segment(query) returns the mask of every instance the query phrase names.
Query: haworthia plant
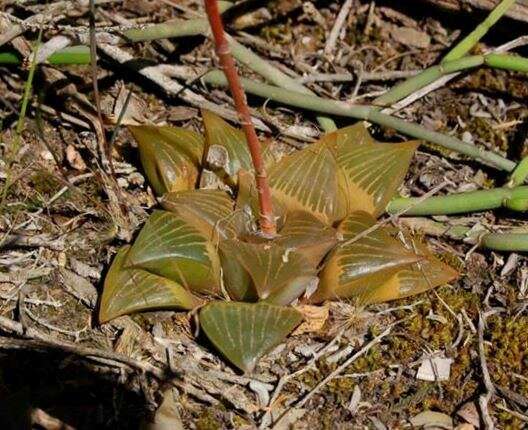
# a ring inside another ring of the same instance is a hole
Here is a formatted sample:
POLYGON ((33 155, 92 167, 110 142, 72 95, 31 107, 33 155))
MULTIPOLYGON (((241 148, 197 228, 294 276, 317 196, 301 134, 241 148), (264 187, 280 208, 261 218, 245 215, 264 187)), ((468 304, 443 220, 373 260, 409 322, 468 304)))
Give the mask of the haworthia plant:
POLYGON ((189 309, 204 306, 199 313, 201 328, 216 348, 235 366, 246 372, 252 371, 261 356, 282 341, 302 320, 301 314, 293 308, 298 303, 320 303, 326 300, 354 299, 363 305, 391 300, 418 293, 453 280, 458 273, 432 255, 426 246, 405 233, 395 235, 393 230, 376 223, 402 182, 418 143, 410 142, 396 144, 375 142, 362 123, 327 134, 318 142, 274 162, 271 145, 266 148, 274 210, 278 217, 278 235, 271 239, 257 235, 255 228, 258 212, 256 186, 243 134, 212 113, 204 112, 205 136, 173 127, 135 126, 130 128, 138 143, 144 171, 160 200, 163 210, 155 210, 143 227, 133 245, 119 251, 106 278, 99 318, 103 322, 127 313, 162 308, 189 309), (198 189, 199 177, 204 167, 213 172, 221 189, 198 189), (210 150, 221 147, 226 156, 223 166, 211 166, 210 150), (220 296, 233 301, 219 302, 220 296))

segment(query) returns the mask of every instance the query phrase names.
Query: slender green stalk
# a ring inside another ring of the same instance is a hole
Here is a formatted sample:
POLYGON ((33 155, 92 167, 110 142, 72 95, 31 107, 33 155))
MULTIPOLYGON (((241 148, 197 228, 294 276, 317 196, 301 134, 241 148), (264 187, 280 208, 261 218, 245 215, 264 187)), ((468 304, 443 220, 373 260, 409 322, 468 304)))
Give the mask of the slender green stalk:
POLYGON ((486 65, 492 68, 502 69, 510 71, 522 72, 523 73, 528 73, 528 59, 523 57, 509 54, 491 53, 484 56, 484 61, 486 65))
POLYGON ((528 155, 521 160, 521 161, 514 170, 510 177, 510 180, 508 184, 509 187, 515 187, 523 184, 528 176, 528 155))
POLYGON ((9 65, 11 64, 18 65, 22 62, 19 55, 18 56, 16 52, 8 51, 10 52, 0 52, 0 64, 5 65, 9 65))
POLYGON ((515 0, 502 0, 490 13, 484 21, 480 24, 467 36, 462 40, 444 57, 443 62, 447 62, 461 58, 467 54, 482 38, 489 30, 507 11, 515 2, 515 0))
POLYGON ((528 210, 528 186, 521 186, 514 188, 499 188, 460 193, 443 196, 434 196, 422 201, 417 198, 396 198, 389 203, 387 210, 390 213, 398 213, 405 211, 405 215, 415 216, 438 215, 446 215, 488 210, 504 207, 514 210, 524 211, 528 210))
POLYGON ((482 65, 486 65, 492 68, 528 73, 528 59, 516 55, 506 54, 489 53, 489 54, 469 56, 447 62, 443 62, 439 65, 433 66, 393 87, 392 89, 374 100, 373 104, 383 107, 391 106, 402 99, 419 90, 442 77, 449 74, 477 67, 482 65))
MULTIPOLYGON (((280 87, 301 93, 314 95, 314 93, 294 79, 290 77, 243 45, 238 42, 233 38, 229 36, 228 40, 232 54, 237 60, 245 65, 249 68, 263 77, 268 81, 280 87)), ((329 132, 333 131, 337 129, 336 125, 333 120, 327 117, 319 116, 316 118, 324 131, 329 132)))
POLYGON ((385 107, 391 105, 433 82, 447 74, 479 66, 485 63, 483 56, 471 56, 456 60, 450 63, 444 63, 430 67, 417 75, 406 80, 401 83, 396 85, 390 90, 384 94, 376 98, 373 102, 374 105, 385 107))
POLYGON ((481 247, 499 251, 518 252, 528 252, 528 234, 516 233, 492 233, 485 235, 481 238, 480 243, 481 247))
POLYGON ((89 46, 83 45, 77 45, 64 48, 50 55, 47 59, 47 63, 55 65, 83 65, 90 64, 90 51, 89 46))
POLYGON ((508 232, 504 233, 490 233, 480 230, 476 230, 464 225, 451 225, 426 218, 401 218, 401 222, 414 230, 418 230, 428 235, 439 237, 447 237, 457 240, 463 240, 469 243, 478 244, 481 248, 485 248, 499 251, 518 252, 528 252, 528 232, 524 229, 512 229, 508 232))
MULTIPOLYGON (((147 26, 143 28, 133 29, 127 30, 123 32, 123 36, 130 42, 137 42, 180 37, 199 35, 203 35, 207 33, 209 29, 209 24, 206 18, 201 18, 189 20, 175 20, 163 23, 147 26)), ((219 8, 222 14, 235 5, 228 1, 219 1, 219 8)))
MULTIPOLYGON (((462 59, 503 15, 514 4, 515 0, 503 0, 487 17, 478 27, 461 41, 445 56, 440 65, 434 66, 425 70, 419 74, 397 85, 381 96, 374 100, 373 104, 380 106, 389 106, 403 99, 413 93, 435 81, 446 74, 482 65, 477 61, 473 66, 470 59, 469 64, 460 64, 462 67, 457 70, 449 63, 453 62, 457 65, 456 61, 462 59)), ((498 64, 505 65, 504 61, 498 64)))
MULTIPOLYGON (((380 112, 371 106, 361 105, 350 105, 344 102, 324 99, 320 97, 300 93, 242 78, 242 84, 247 92, 265 98, 289 105, 321 113, 366 120, 381 125, 393 128, 403 133, 418 139, 422 139, 482 161, 501 170, 512 171, 515 167, 515 163, 495 153, 464 142, 459 139, 436 132, 428 130, 423 127, 380 112)), ((202 79, 206 83, 216 86, 226 87, 227 82, 221 71, 213 71, 206 74, 202 79)))
POLYGON ((12 164, 18 152, 20 145, 21 134, 24 128, 26 114, 32 92, 34 76, 35 74, 37 62, 37 57, 42 38, 43 28, 41 25, 37 39, 31 58, 31 63, 28 75, 24 87, 24 91, 21 104, 19 116, 15 130, 15 135, 6 162, 5 172, 6 177, 0 200, 0 213, 2 213, 5 201, 8 191, 11 186, 11 172, 12 164))

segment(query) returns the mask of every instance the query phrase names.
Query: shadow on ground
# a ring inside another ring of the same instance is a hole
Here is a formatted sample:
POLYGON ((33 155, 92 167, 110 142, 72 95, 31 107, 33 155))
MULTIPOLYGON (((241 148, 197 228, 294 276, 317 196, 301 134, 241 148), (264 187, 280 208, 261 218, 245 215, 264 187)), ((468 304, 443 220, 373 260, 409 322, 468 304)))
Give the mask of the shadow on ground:
POLYGON ((142 418, 146 413, 146 404, 143 394, 134 392, 132 388, 127 389, 127 383, 118 382, 119 373, 99 371, 90 369, 75 357, 55 352, 23 351, 0 352, 0 429, 5 430, 41 429, 30 424, 30 414, 32 409, 39 408, 51 416, 76 429, 137 429, 142 418))

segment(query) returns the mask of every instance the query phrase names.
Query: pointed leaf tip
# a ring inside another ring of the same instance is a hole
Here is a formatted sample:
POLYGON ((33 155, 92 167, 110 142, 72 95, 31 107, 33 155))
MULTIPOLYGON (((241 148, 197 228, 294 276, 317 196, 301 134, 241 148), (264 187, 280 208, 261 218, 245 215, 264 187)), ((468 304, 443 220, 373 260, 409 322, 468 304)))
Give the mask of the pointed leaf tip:
POLYGON ((143 126, 129 126, 130 131, 138 143, 141 162, 151 185, 158 196, 162 195, 167 192, 193 189, 196 185, 204 147, 204 139, 200 134, 187 129, 165 126, 141 125, 143 126))
POLYGON ((104 323, 120 316, 136 312, 160 309, 192 309, 201 305, 203 300, 189 292, 181 285, 168 279, 137 269, 128 269, 123 267, 130 247, 126 246, 118 251, 105 279, 99 312, 99 322, 104 323))
POLYGON ((354 212, 344 219, 339 227, 339 231, 343 237, 343 242, 332 251, 321 274, 321 283, 320 287, 313 297, 312 301, 319 301, 336 298, 362 297, 378 287, 380 283, 393 276, 393 270, 421 260, 420 256, 409 250, 389 234, 385 227, 379 226, 370 231, 376 224, 376 219, 366 212, 354 212))
POLYGON ((302 322, 302 315, 293 308, 261 303, 254 304, 235 302, 213 302, 202 308, 200 314, 200 324, 206 335, 218 350, 233 364, 246 373, 252 372, 261 357, 278 345, 302 322))
POLYGON ((340 205, 345 206, 340 209, 346 213, 360 210, 365 211, 377 217, 384 212, 388 203, 402 183, 410 165, 414 153, 419 145, 419 141, 411 141, 400 143, 385 143, 379 142, 372 138, 363 122, 333 132, 336 136, 336 151, 339 170, 340 205))
POLYGON ((237 299, 247 299, 256 295, 261 299, 265 299, 271 303, 285 305, 290 303, 304 293, 305 289, 310 286, 316 273, 315 268, 301 253, 274 243, 250 243, 237 240, 224 240, 221 244, 223 266, 227 269, 224 273, 224 278, 227 290, 237 299))
POLYGON ((240 169, 251 171, 253 166, 245 135, 243 131, 232 126, 216 114, 206 110, 202 110, 202 115, 205 129, 206 149, 216 145, 225 148, 228 157, 227 164, 224 168, 225 172, 232 182, 236 183, 236 175, 240 169))

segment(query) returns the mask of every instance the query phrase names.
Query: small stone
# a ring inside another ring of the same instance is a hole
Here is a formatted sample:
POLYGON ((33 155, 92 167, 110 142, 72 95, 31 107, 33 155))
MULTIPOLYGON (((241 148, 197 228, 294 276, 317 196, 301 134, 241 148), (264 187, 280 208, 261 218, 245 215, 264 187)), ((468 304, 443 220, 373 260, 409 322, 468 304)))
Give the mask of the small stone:
POLYGON ((67 263, 67 258, 66 253, 62 252, 61 251, 58 255, 57 259, 57 263, 59 267, 65 267, 67 263))
POLYGON ((445 381, 449 379, 450 375, 450 367, 453 361, 451 358, 439 357, 432 357, 424 360, 421 365, 417 372, 416 377, 418 379, 428 381, 445 381))

